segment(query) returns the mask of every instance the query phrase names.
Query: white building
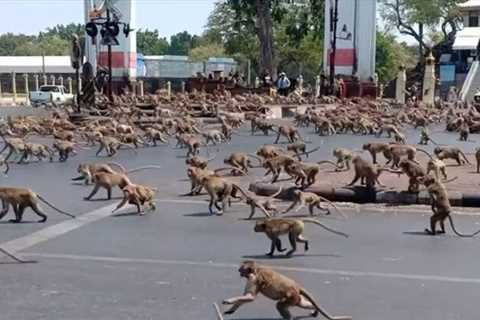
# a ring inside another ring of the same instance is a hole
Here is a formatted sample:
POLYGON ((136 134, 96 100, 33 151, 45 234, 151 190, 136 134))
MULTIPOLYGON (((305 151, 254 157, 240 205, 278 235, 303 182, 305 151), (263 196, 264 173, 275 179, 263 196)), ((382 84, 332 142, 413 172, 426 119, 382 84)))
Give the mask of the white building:
MULTIPOLYGON (((375 75, 376 34, 376 16, 377 0, 338 0, 338 13, 337 36, 344 38, 349 33, 351 33, 351 39, 343 39, 337 38, 335 62, 335 73, 350 76, 357 73, 361 80, 367 80, 375 75), (342 32, 345 28, 346 32, 342 32)), ((324 57, 324 72, 329 75, 330 68, 329 64, 331 48, 332 33, 329 27, 331 23, 330 9, 334 4, 335 0, 327 0, 325 3, 325 14, 324 57)))
POLYGON ((74 74, 75 70, 71 67, 70 56, 44 56, 46 57, 38 56, 0 56, 0 74, 8 74, 14 72, 18 74, 24 73, 35 74, 41 74, 44 69, 46 74, 74 74))

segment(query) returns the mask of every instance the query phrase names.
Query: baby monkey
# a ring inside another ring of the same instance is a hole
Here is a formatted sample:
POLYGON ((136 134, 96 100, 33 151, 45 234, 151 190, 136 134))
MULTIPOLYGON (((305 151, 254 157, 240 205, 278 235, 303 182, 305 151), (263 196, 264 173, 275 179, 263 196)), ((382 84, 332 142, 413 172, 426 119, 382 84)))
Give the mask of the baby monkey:
POLYGON ((140 215, 144 215, 143 206, 148 205, 148 210, 154 211, 156 208, 154 201, 154 199, 157 189, 152 188, 147 186, 135 184, 129 184, 122 188, 123 198, 119 205, 112 211, 112 213, 116 212, 127 204, 135 205, 137 209, 137 213, 140 215))
POLYGON ((284 218, 275 218, 273 219, 268 219, 256 222, 254 229, 255 232, 263 232, 271 241, 270 252, 266 255, 272 257, 276 248, 280 252, 286 251, 282 247, 280 236, 288 234, 289 241, 292 248, 286 255, 291 256, 297 249, 297 241, 304 244, 304 250, 309 251, 309 242, 303 235, 305 227, 305 223, 312 223, 320 226, 330 232, 348 238, 347 234, 334 230, 326 226, 316 219, 306 218, 302 219, 284 218))
POLYGON ((319 313, 329 320, 351 320, 352 318, 348 316, 333 316, 329 314, 317 304, 311 295, 301 286, 296 281, 276 272, 269 267, 258 264, 254 261, 245 261, 240 265, 239 272, 241 277, 246 278, 247 281, 243 295, 224 300, 223 305, 233 305, 229 310, 225 311, 225 314, 232 314, 241 306, 246 303, 253 302, 259 293, 277 302, 276 307, 283 319, 289 320, 293 319, 291 314, 289 308, 295 306, 304 309, 313 310, 311 317, 317 317, 319 313))

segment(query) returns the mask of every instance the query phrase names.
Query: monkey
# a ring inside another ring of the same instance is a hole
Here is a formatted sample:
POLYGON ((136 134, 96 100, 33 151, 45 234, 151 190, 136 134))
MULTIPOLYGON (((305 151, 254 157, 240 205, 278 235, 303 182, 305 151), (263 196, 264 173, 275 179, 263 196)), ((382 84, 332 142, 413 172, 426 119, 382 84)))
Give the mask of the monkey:
POLYGON ((227 202, 229 202, 231 197, 238 199, 241 199, 236 194, 237 189, 234 184, 226 179, 220 177, 214 176, 201 176, 200 181, 201 185, 205 188, 210 197, 210 199, 208 207, 210 215, 214 215, 213 206, 215 206, 219 211, 216 215, 222 215, 225 211, 227 202), (221 202, 222 206, 219 206, 218 202, 221 202))
MULTIPOLYGON (((295 142, 297 143, 292 143, 287 145, 286 150, 287 148, 287 151, 293 152, 297 157, 300 162, 301 160, 301 158, 299 154, 304 153, 306 153, 306 144, 303 142, 295 142)), ((307 153, 307 157, 308 159, 308 155, 307 153)))
POLYGON ((98 130, 88 131, 90 130, 86 130, 81 134, 88 146, 94 146, 99 139, 103 138, 104 135, 99 131, 98 130))
POLYGON ((44 158, 49 158, 50 162, 54 161, 53 160, 53 152, 47 145, 36 143, 25 143, 25 146, 23 154, 18 163, 23 163, 23 161, 28 159, 29 156, 35 156, 39 161, 43 159, 44 158))
POLYGON ((305 223, 314 223, 331 232, 348 238, 347 234, 332 229, 326 226, 316 219, 306 218, 302 219, 282 218, 276 218, 272 219, 267 219, 256 222, 254 229, 255 232, 263 232, 271 241, 270 252, 266 255, 272 257, 276 248, 280 252, 287 250, 282 248, 280 237, 282 235, 288 234, 290 245, 291 243, 291 250, 287 252, 286 256, 290 256, 297 250, 297 241, 304 244, 304 250, 309 251, 309 242, 303 235, 305 223))
POLYGON ((432 170, 434 174, 434 175, 437 180, 440 180, 440 173, 441 173, 445 181, 446 180, 448 179, 446 171, 446 165, 442 160, 438 159, 432 157, 428 162, 427 165, 427 170, 426 174, 428 175, 432 170))
POLYGON ((77 172, 81 175, 72 179, 72 181, 84 180, 85 185, 92 183, 93 177, 95 173, 102 172, 114 174, 118 172, 111 168, 116 165, 122 173, 127 173, 126 169, 121 165, 117 163, 113 162, 107 163, 82 163, 78 165, 77 172))
POLYGON ((355 154, 350 150, 343 148, 335 148, 333 151, 333 155, 337 160, 336 167, 337 165, 336 171, 349 171, 350 169, 350 164, 355 154))
POLYGON ((258 294, 261 293, 266 297, 279 302, 277 302, 276 307, 283 319, 290 320, 293 318, 288 308, 295 306, 304 309, 313 310, 311 316, 316 317, 319 313, 329 320, 351 320, 350 316, 333 316, 329 314, 316 303, 310 294, 294 280, 280 274, 268 267, 259 264, 254 261, 243 261, 239 269, 240 276, 247 279, 244 295, 224 300, 221 304, 233 306, 228 310, 224 314, 232 314, 241 306, 246 303, 253 302, 258 294))
POLYGON ((188 149, 188 151, 186 157, 189 158, 187 157, 198 155, 200 152, 200 147, 204 145, 195 137, 191 137, 185 140, 185 144, 188 149))
POLYGON ((139 145, 146 146, 146 142, 136 133, 126 133, 124 134, 120 134, 118 135, 119 139, 119 141, 125 145, 131 145, 137 149, 138 149, 139 145))
POLYGON ((168 144, 168 140, 164 137, 162 132, 160 130, 153 128, 150 127, 145 129, 144 139, 145 139, 151 143, 153 143, 153 146, 157 147, 157 141, 159 141, 164 144, 168 144))
POLYGON ((123 146, 127 147, 131 149, 136 153, 136 152, 133 148, 133 147, 125 143, 119 141, 117 138, 111 137, 106 136, 99 139, 100 145, 99 149, 97 150, 96 154, 97 158, 104 149, 107 154, 107 156, 111 157, 115 155, 117 153, 121 146, 123 146))
POLYGON ((117 186, 121 189, 128 185, 132 185, 132 183, 126 174, 116 172, 112 173, 106 172, 96 172, 93 176, 94 188, 88 196, 83 199, 89 201, 98 191, 101 187, 107 190, 107 199, 111 201, 111 194, 113 186, 117 186))
POLYGON ((116 208, 111 212, 113 213, 124 207, 127 203, 137 206, 137 213, 140 215, 144 215, 144 210, 142 209, 145 204, 149 205, 148 206, 149 210, 154 211, 156 208, 154 201, 154 197, 157 189, 152 188, 147 186, 135 184, 130 184, 123 187, 122 190, 124 196, 122 200, 116 208))
POLYGON ((389 144, 387 154, 389 154, 390 158, 386 163, 392 162, 392 169, 399 166, 400 161, 403 156, 407 156, 408 160, 418 163, 419 162, 415 159, 417 151, 421 152, 425 154, 430 157, 430 154, 426 151, 422 149, 413 147, 415 146, 399 144, 389 144))
POLYGON ((0 154, 4 152, 5 150, 9 149, 9 151, 6 157, 5 158, 6 163, 14 153, 17 154, 22 154, 25 150, 25 143, 24 139, 15 137, 6 137, 5 138, 3 134, 0 134, 1 137, 4 143, 4 147, 3 148, 0 152, 0 154))
POLYGON ((300 134, 297 128, 292 126, 286 125, 282 125, 284 126, 279 126, 277 133, 277 136, 275 141, 274 144, 277 144, 280 138, 280 136, 282 136, 286 137, 289 143, 294 143, 299 139, 303 141, 303 139, 300 134))
POLYGON ((428 142, 430 141, 435 145, 439 145, 432 139, 431 138, 428 130, 426 127, 422 127, 420 134, 420 140, 418 144, 423 145, 428 145, 428 142))
POLYGON ((378 179, 380 175, 383 171, 389 171, 393 173, 399 173, 397 171, 393 171, 390 169, 379 167, 378 165, 376 166, 368 162, 359 156, 355 156, 352 160, 354 167, 355 174, 352 182, 347 186, 352 186, 360 179, 362 184, 366 184, 367 189, 374 189, 376 182, 381 186, 383 186, 378 179))
POLYGON ((376 157, 377 153, 383 153, 383 155, 388 159, 386 160, 390 160, 389 146, 391 146, 387 143, 367 143, 362 146, 362 149, 367 151, 371 154, 373 162, 373 164, 377 164, 377 159, 376 157))
POLYGON ((440 160, 451 159, 455 160, 457 162, 458 166, 460 166, 466 163, 470 165, 470 163, 465 154, 458 147, 450 146, 438 146, 434 148, 434 153, 440 160))
POLYGON ((197 167, 202 169, 206 169, 208 165, 208 163, 216 158, 216 156, 209 158, 208 159, 200 156, 192 156, 194 157, 187 158, 185 161, 186 164, 193 167, 197 167))
POLYGON ((395 125, 391 124, 385 124, 377 131, 376 135, 377 137, 381 137, 382 133, 385 132, 387 133, 389 139, 393 135, 391 134, 396 135, 400 132, 399 131, 395 125))
POLYGON ((282 192, 282 188, 278 188, 280 189, 266 199, 262 199, 253 193, 244 191, 240 186, 236 185, 238 189, 243 195, 245 199, 246 204, 250 206, 251 209, 250 214, 247 220, 251 220, 256 212, 256 208, 258 208, 264 213, 266 217, 270 218, 271 216, 270 210, 275 216, 278 212, 278 210, 271 201, 273 199, 277 196, 282 192))
POLYGON ((251 135, 254 135, 258 128, 266 136, 268 136, 270 130, 271 131, 275 131, 274 128, 274 124, 269 122, 265 119, 257 117, 255 117, 251 119, 251 135))
MULTIPOLYGON (((224 164, 230 165, 235 168, 239 169, 247 174, 248 174, 248 168, 252 168, 254 167, 251 163, 251 159, 250 161, 249 157, 255 158, 257 160, 261 163, 261 159, 254 155, 241 152, 233 152, 235 153, 231 153, 228 157, 224 159, 224 164)), ((237 170, 236 172, 241 172, 237 170)))
POLYGON ((9 171, 10 168, 8 163, 4 158, 0 158, 0 167, 5 167, 5 170, 3 172, 4 175, 7 175, 9 171))
POLYGON ((68 213, 57 208, 41 196, 30 189, 26 188, 0 187, 0 199, 2 203, 2 210, 0 213, 0 220, 8 213, 11 204, 15 214, 15 219, 10 220, 10 222, 19 223, 22 221, 25 209, 29 207, 41 218, 38 222, 43 223, 47 221, 47 217, 45 213, 43 213, 39 206, 39 200, 60 213, 75 219, 75 215, 68 213))
POLYGON ((459 136, 459 141, 468 141, 469 133, 470 133, 470 129, 467 123, 465 122, 458 128, 459 136))
POLYGON ((286 173, 290 175, 291 177, 296 179, 295 184, 303 187, 304 188, 316 183, 316 177, 320 171, 320 165, 326 163, 334 165, 337 169, 336 163, 329 161, 320 161, 316 163, 311 163, 295 161, 293 162, 288 162, 284 165, 284 169, 286 173))
POLYGON ((408 176, 409 180, 408 192, 412 193, 416 193, 419 192, 419 187, 420 187, 419 183, 418 178, 424 176, 428 173, 423 169, 423 167, 416 163, 410 160, 406 159, 402 159, 399 163, 399 167, 402 171, 404 173, 408 176))
POLYGON ((406 144, 407 142, 407 140, 405 134, 404 134, 400 132, 396 132, 395 134, 394 132, 394 139, 396 143, 402 144, 406 144))
POLYGON ((64 140, 56 140, 53 144, 53 149, 55 149, 59 154, 59 160, 60 162, 64 162, 69 159, 70 154, 74 155, 78 155, 75 149, 75 143, 73 142, 68 141, 64 140))
POLYGON ((74 133, 71 131, 64 131, 66 130, 57 131, 54 127, 52 133, 52 134, 55 139, 58 140, 62 140, 72 142, 74 141, 74 133))
POLYGON ((206 141, 205 140, 205 144, 207 144, 211 141, 213 145, 216 145, 217 143, 221 143, 226 141, 227 140, 225 136, 221 131, 217 130, 210 130, 203 133, 202 134, 206 141))
MULTIPOLYGON (((190 193, 186 194, 191 196, 198 195, 199 195, 201 191, 203 188, 203 184, 202 180, 204 177, 213 176, 218 176, 218 173, 223 170, 228 170, 232 168, 221 168, 213 170, 203 169, 196 167, 192 167, 192 166, 187 168, 187 175, 191 182, 191 188, 190 193)), ((234 169, 237 170, 239 169, 234 169)))
POLYGON ((256 155, 264 159, 267 159, 276 157, 280 155, 284 154, 283 150, 277 147, 269 145, 265 145, 256 150, 256 155))
POLYGON ((444 184, 437 180, 432 176, 423 176, 425 177, 419 178, 420 182, 424 184, 428 191, 431 199, 431 209, 433 213, 430 219, 430 229, 426 228, 425 231, 428 234, 433 236, 441 233, 445 233, 444 221, 448 218, 452 229, 457 236, 464 237, 473 237, 480 233, 480 230, 468 235, 459 233, 456 229, 453 220, 451 216, 452 210, 448 196, 448 194, 444 184), (436 231, 436 225, 438 222, 440 225, 440 231, 436 231))
POLYGON ((271 173, 272 175, 272 179, 271 183, 275 183, 278 179, 283 169, 287 166, 294 163, 296 159, 294 159, 290 156, 282 154, 272 158, 267 159, 263 162, 262 166, 267 170, 265 174, 265 176, 266 176, 271 173))
POLYGON ((327 199, 321 196, 311 192, 304 192, 300 190, 295 190, 293 194, 294 194, 294 199, 292 204, 286 209, 281 214, 285 214, 292 210, 295 206, 299 205, 295 211, 297 212, 304 207, 308 205, 309 212, 311 216, 315 215, 313 210, 315 207, 325 212, 326 215, 330 215, 330 209, 321 207, 321 201, 325 201, 332 205, 341 215, 345 217, 342 211, 333 203, 327 199))

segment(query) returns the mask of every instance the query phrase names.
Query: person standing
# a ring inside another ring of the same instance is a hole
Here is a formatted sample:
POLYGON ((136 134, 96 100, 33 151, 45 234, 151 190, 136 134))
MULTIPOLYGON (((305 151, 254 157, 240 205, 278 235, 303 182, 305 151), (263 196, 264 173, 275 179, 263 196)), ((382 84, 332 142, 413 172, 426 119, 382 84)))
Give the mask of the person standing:
POLYGON ((277 81, 277 89, 279 94, 285 96, 287 96, 288 95, 288 91, 290 87, 291 84, 290 81, 284 72, 282 72, 279 77, 277 81))

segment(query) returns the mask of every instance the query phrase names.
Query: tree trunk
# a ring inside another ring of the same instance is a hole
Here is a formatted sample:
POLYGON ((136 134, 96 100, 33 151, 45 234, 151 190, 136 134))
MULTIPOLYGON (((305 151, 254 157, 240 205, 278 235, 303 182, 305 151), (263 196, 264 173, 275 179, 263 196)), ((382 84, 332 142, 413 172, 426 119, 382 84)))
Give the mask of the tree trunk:
POLYGON ((266 70, 274 80, 277 76, 277 70, 274 59, 273 36, 273 23, 270 8, 270 0, 255 0, 256 12, 256 20, 257 24, 256 28, 257 34, 260 44, 260 50, 259 65, 261 74, 266 70))
POLYGON ((424 35, 424 26, 421 22, 419 25, 419 29, 418 36, 419 34, 419 39, 421 39, 419 42, 419 58, 422 62, 424 59, 424 47, 423 43, 424 35))

